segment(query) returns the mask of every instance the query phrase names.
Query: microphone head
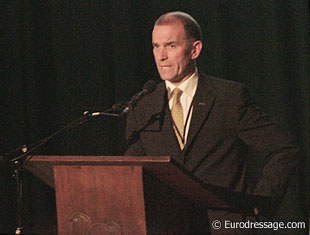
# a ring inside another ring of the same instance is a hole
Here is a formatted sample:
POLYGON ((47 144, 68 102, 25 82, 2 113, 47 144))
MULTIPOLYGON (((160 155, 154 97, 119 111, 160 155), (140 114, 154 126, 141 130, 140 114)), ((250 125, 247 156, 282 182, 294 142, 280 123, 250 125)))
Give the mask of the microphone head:
POLYGON ((156 88, 157 84, 154 80, 149 80, 149 81, 145 83, 143 87, 143 92, 144 90, 145 94, 149 94, 153 92, 156 88))

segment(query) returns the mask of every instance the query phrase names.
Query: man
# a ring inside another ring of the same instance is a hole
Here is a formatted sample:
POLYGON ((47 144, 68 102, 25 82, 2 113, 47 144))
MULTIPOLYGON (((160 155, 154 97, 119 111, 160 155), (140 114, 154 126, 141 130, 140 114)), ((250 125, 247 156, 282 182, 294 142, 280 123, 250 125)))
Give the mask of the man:
MULTIPOLYGON (((127 125, 128 148, 125 155, 171 156, 188 170, 203 182, 227 188, 237 192, 248 192, 244 178, 249 150, 257 152, 266 162, 262 175, 252 194, 271 197, 273 205, 277 205, 285 192, 289 177, 295 169, 298 163, 297 150, 290 137, 257 106, 250 97, 245 86, 236 82, 214 78, 201 74, 196 66, 196 60, 199 56, 202 49, 201 31, 198 23, 188 14, 181 12, 171 12, 161 16, 155 23, 152 34, 153 53, 160 77, 164 82, 158 85, 154 92, 142 100, 128 116, 127 125)), ((220 219, 226 213, 210 211, 211 219, 220 219)))

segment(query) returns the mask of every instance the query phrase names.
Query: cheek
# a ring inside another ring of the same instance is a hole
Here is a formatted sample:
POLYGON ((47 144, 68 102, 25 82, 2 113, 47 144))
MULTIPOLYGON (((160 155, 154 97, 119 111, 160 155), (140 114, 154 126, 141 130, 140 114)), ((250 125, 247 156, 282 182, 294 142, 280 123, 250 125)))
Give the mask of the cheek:
POLYGON ((188 66, 188 65, 190 61, 188 57, 182 57, 184 58, 180 58, 178 62, 180 67, 183 69, 188 66))

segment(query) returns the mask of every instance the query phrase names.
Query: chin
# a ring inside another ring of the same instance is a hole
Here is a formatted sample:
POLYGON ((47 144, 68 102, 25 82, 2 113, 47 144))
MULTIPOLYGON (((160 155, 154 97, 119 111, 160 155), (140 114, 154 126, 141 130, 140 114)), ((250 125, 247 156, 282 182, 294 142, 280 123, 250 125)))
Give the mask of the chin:
POLYGON ((173 83, 177 80, 173 78, 162 77, 160 78, 164 81, 168 81, 173 83))
POLYGON ((161 79, 165 81, 169 81, 173 78, 166 76, 165 76, 160 75, 161 79))
POLYGON ((168 81, 174 84, 178 84, 182 82, 182 79, 172 78, 168 78, 166 79, 162 78, 163 81, 168 81))
POLYGON ((177 78, 173 76, 170 76, 166 74, 160 74, 161 79, 165 81, 169 81, 174 82, 172 81, 177 80, 177 78))

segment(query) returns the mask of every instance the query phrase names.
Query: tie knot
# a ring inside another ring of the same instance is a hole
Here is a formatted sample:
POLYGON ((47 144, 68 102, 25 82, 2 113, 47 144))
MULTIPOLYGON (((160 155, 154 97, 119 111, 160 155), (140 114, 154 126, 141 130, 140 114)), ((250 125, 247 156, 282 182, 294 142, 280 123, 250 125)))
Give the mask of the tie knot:
POLYGON ((173 97, 177 100, 179 100, 181 95, 182 95, 183 91, 178 88, 175 88, 173 91, 173 97))

